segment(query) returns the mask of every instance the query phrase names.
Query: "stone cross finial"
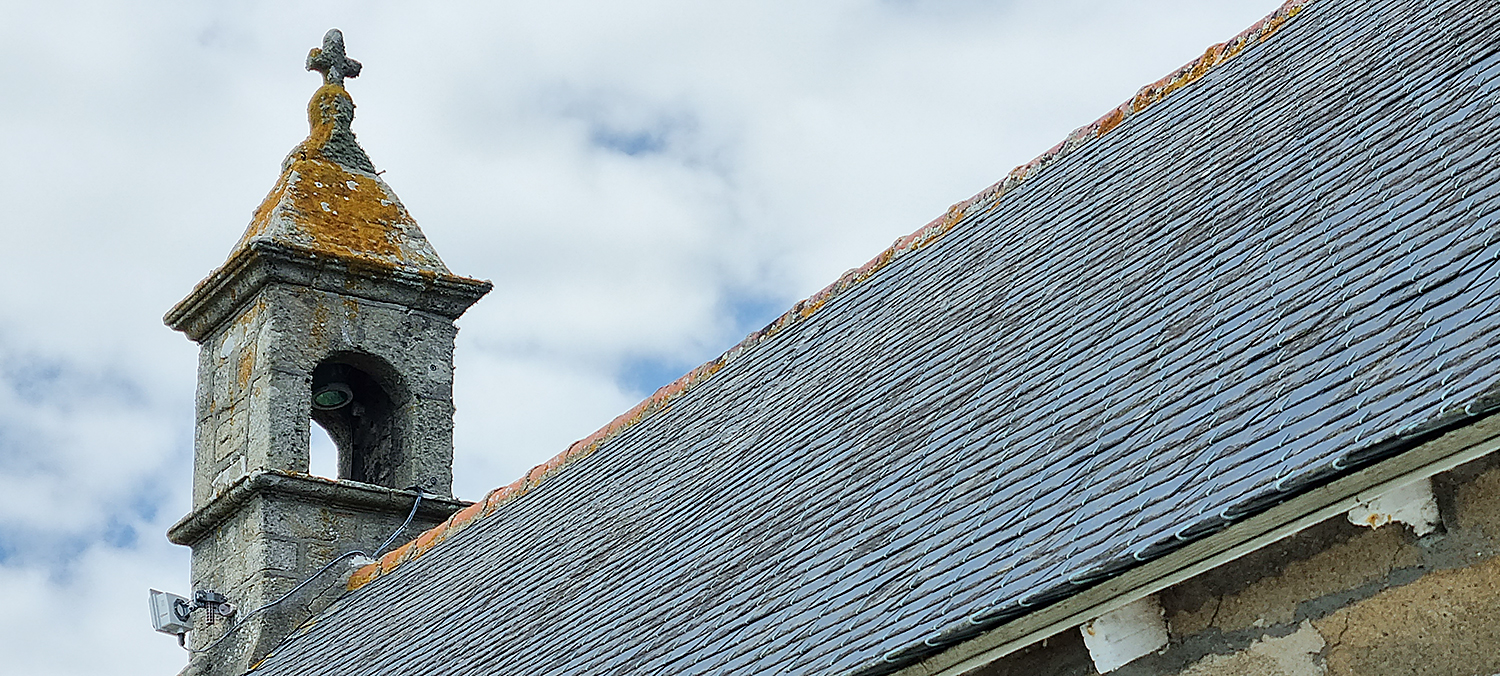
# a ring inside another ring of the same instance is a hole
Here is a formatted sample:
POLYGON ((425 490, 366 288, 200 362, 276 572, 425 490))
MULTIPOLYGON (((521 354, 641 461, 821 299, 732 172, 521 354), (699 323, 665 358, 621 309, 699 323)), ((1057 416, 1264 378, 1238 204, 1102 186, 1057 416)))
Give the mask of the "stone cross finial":
POLYGON ((342 85, 345 77, 352 78, 360 74, 362 66, 360 62, 347 57, 341 31, 335 28, 330 30, 325 34, 322 47, 310 50, 306 60, 306 69, 323 73, 325 85, 342 85))

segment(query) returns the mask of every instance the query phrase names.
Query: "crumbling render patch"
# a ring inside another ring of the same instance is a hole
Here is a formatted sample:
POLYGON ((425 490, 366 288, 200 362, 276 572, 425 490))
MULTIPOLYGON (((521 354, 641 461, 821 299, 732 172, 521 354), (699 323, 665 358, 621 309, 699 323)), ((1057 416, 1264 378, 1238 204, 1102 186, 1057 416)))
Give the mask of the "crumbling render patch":
POLYGON ((1328 643, 1309 621, 1303 621, 1295 633, 1279 638, 1267 638, 1257 641, 1245 650, 1228 655, 1209 655, 1182 672, 1180 676, 1320 676, 1326 673, 1319 656, 1328 643))
POLYGON ((1468 568, 1435 571, 1410 584, 1384 589, 1381 593, 1313 622, 1330 644, 1326 654, 1327 673, 1331 676, 1357 676, 1365 674, 1489 674, 1500 670, 1500 606, 1500 558, 1492 558, 1468 568))

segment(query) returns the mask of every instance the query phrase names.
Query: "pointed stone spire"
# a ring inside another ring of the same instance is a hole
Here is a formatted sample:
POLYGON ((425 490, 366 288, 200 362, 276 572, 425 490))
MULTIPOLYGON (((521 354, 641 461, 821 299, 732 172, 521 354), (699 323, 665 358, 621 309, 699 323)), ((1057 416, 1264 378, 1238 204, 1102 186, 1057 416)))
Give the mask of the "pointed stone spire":
POLYGON ((308 56, 306 68, 324 73, 325 84, 316 91, 308 106, 310 134, 283 162, 281 178, 257 210, 238 247, 243 248, 255 241, 267 241, 310 249, 321 254, 351 257, 378 264, 446 274, 448 270, 390 187, 381 179, 351 129, 355 106, 342 81, 361 72, 361 64, 345 57, 342 34, 336 29, 328 31, 323 48, 314 48, 308 56))
POLYGON ((279 180, 257 209, 227 262, 201 283, 194 293, 167 314, 166 322, 196 340, 219 323, 253 288, 237 288, 264 282, 264 274, 249 274, 251 259, 297 260, 302 271, 287 279, 288 267, 278 265, 271 271, 285 280, 408 306, 455 318, 491 288, 488 282, 455 276, 449 271, 403 204, 380 176, 351 129, 356 105, 342 83, 361 74, 362 64, 346 56, 342 32, 334 28, 325 35, 322 47, 310 50, 305 67, 322 74, 325 82, 313 95, 308 106, 310 133, 283 161, 279 180), (330 268, 338 269, 339 275, 322 274, 330 268))

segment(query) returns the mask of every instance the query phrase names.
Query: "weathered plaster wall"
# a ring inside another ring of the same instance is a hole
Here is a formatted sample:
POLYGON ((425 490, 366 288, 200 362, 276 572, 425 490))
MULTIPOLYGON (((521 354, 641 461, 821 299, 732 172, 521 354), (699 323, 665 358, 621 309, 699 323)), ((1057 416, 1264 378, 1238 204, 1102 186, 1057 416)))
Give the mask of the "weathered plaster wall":
MULTIPOLYGON (((1500 672, 1500 476, 1500 455, 1493 455, 1432 479, 1443 526, 1419 538, 1409 524, 1393 523, 1374 529, 1354 525, 1341 515, 1263 549, 1163 591, 1159 596, 1169 626, 1169 646, 1109 673, 1121 676, 1360 676, 1394 674, 1445 676, 1490 676, 1500 672)), ((1075 629, 1046 640, 974 672, 981 676, 1052 674, 1060 676, 1085 676, 1097 673, 1075 629)))

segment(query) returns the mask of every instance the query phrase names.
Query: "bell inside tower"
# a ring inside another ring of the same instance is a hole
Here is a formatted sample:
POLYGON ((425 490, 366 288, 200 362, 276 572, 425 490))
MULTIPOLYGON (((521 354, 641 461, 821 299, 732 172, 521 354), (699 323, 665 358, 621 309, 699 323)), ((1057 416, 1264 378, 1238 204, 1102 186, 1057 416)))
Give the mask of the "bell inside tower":
POLYGON ((390 372, 372 357, 350 354, 331 357, 317 366, 312 375, 311 418, 327 432, 338 451, 338 478, 396 488, 397 470, 401 466, 402 430, 397 399, 382 381, 370 372, 390 372))

